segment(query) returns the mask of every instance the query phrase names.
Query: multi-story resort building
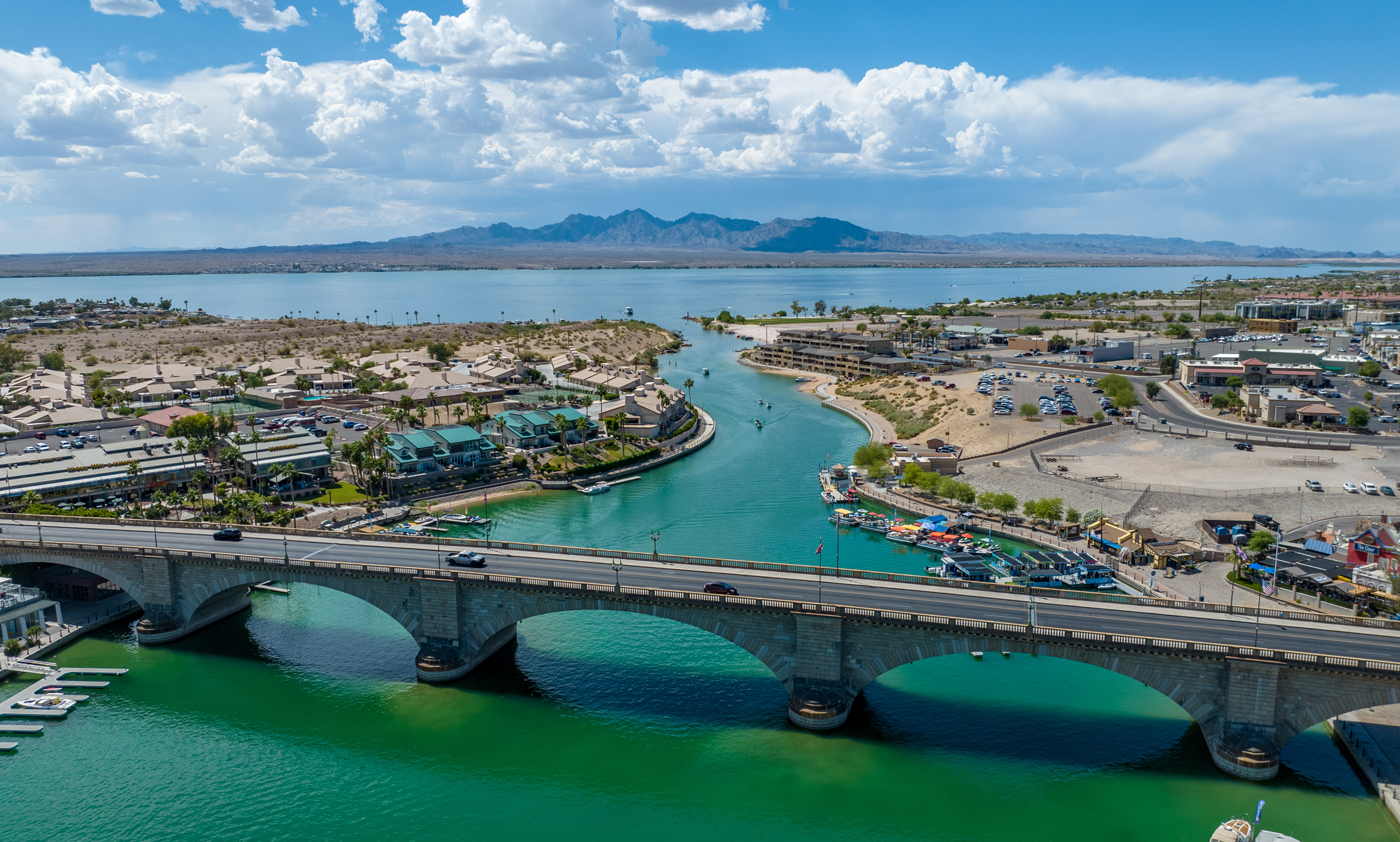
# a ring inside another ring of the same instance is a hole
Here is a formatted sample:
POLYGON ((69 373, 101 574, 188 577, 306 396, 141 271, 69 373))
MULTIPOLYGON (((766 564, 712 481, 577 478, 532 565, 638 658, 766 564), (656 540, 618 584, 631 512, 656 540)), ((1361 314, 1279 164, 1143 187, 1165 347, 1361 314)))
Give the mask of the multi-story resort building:
POLYGON ((787 330, 779 332, 777 341, 756 346, 750 353, 750 360, 762 365, 831 374, 850 379, 894 374, 922 366, 918 361, 894 355, 894 347, 891 339, 852 333, 841 333, 831 330, 787 330))
POLYGON ((496 464, 499 460, 500 450, 482 435, 469 426, 451 425, 407 432, 391 433, 385 450, 390 462, 390 485, 399 489, 406 485, 421 484, 478 473, 496 464))
POLYGON ((224 445, 237 448, 239 454, 236 470, 253 487, 261 489, 268 488, 289 492, 302 488, 310 488, 331 477, 331 456, 323 438, 310 430, 295 428, 268 435, 260 433, 256 438, 235 433, 224 438, 224 445), (290 475, 283 466, 289 466, 295 470, 295 475, 290 475))

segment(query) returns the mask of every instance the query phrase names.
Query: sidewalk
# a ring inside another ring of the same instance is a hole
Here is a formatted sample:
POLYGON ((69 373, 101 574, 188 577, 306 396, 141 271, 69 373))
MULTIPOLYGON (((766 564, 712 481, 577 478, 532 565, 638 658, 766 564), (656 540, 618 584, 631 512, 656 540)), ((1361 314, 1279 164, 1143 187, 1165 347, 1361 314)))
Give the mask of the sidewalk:
POLYGON ((1345 747, 1377 792, 1383 804, 1400 820, 1400 706, 1391 705, 1364 709, 1343 714, 1329 721, 1334 735, 1345 747))

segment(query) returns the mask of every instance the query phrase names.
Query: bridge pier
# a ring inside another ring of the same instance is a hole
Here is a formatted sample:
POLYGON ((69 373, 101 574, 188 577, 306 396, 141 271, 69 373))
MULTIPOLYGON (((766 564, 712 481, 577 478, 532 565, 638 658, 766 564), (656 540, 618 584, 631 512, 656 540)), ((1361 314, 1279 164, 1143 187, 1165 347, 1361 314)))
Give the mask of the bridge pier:
POLYGON ((843 622, 840 617, 818 614, 794 613, 795 629, 794 646, 795 674, 784 682, 789 692, 788 718, 794 724, 809 730, 828 730, 837 728, 844 724, 849 714, 851 697, 842 678, 843 622))

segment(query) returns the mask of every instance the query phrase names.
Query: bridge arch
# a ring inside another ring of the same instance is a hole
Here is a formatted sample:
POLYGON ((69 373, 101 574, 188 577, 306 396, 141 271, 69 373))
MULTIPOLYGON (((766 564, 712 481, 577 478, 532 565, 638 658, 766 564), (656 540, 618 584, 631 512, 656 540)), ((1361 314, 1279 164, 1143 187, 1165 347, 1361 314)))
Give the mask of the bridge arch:
POLYGON ((788 616, 755 612, 711 611, 701 608, 638 604, 606 599, 561 597, 545 597, 526 600, 507 600, 482 614, 471 623, 468 640, 463 641, 470 653, 487 652, 493 642, 508 634, 512 635, 518 622, 535 617, 566 612, 589 611, 604 611, 663 619, 691 626, 723 639, 749 653, 761 662, 785 685, 790 685, 796 670, 796 661, 792 648, 784 644, 792 641, 793 623, 788 616))
POLYGON ((148 600, 142 584, 141 571, 122 561, 109 562, 102 559, 84 556, 57 558, 44 557, 24 558, 6 558, 7 563, 17 565, 33 565, 37 564, 56 565, 70 567, 101 576, 116 585, 133 600, 144 607, 148 600))
POLYGON ((862 647, 859 654, 851 658, 846 673, 846 689, 853 701, 872 682, 887 672, 920 661, 951 655, 967 656, 976 650, 994 654, 1004 651, 1059 659, 1091 665, 1131 679, 1158 692, 1182 709, 1207 732, 1225 712, 1221 700, 1227 691, 1225 670, 1223 663, 1194 659, 1141 655, 1135 653, 1064 644, 1035 644, 967 636, 939 635, 915 645, 862 647))
MULTIPOLYGON (((183 574, 175 611, 186 633, 223 616, 208 619, 211 613, 227 603, 230 597, 244 593, 254 585, 269 581, 268 572, 229 567, 225 568, 186 568, 183 574)), ((384 588, 372 586, 371 581, 332 575, 294 572, 277 574, 275 581, 314 585, 343 593, 368 603, 386 614, 417 639, 419 623, 418 613, 411 609, 405 588, 395 589, 403 592, 389 595, 384 588)))

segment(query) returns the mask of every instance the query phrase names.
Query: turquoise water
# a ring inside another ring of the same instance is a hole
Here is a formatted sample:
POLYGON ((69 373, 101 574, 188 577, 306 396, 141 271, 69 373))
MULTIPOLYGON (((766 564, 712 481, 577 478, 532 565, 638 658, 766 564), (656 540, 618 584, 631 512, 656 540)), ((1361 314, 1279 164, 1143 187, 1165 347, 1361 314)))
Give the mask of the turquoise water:
MULTIPOLYGON (((296 585, 289 596, 256 593, 252 609, 167 647, 138 647, 125 628, 80 641, 56 656, 61 663, 131 668, 66 720, 0 760, 8 797, 0 800, 0 840, 380 840, 409 837, 712 841, 716 839, 989 842, 1204 841, 1224 817, 1247 814, 1260 797, 1269 800, 1266 825, 1307 841, 1397 842, 1400 831, 1329 737, 1314 728, 1286 746, 1280 778, 1263 786, 1241 782, 1216 771, 1191 720, 1167 698, 1124 677, 1081 664, 1036 658, 927 660, 891 671, 867 688, 841 731, 817 735, 788 726, 784 689, 756 659, 721 639, 665 620, 585 612, 539 617, 519 624, 519 641, 459 683, 434 687, 414 681, 415 642, 391 619, 352 596, 296 585)), ((718 440, 698 453, 600 495, 548 494, 491 504, 493 538, 651 550, 650 531, 659 530, 661 551, 809 563, 819 541, 830 564, 836 540, 815 480, 823 460, 845 461, 864 437, 861 426, 797 393, 790 379, 755 372, 734 362, 739 341, 692 329, 693 348, 665 357, 661 374, 675 384, 695 378, 694 399, 719 421, 718 440)), ((862 531, 840 537, 842 566, 918 573, 930 556, 862 531)))

